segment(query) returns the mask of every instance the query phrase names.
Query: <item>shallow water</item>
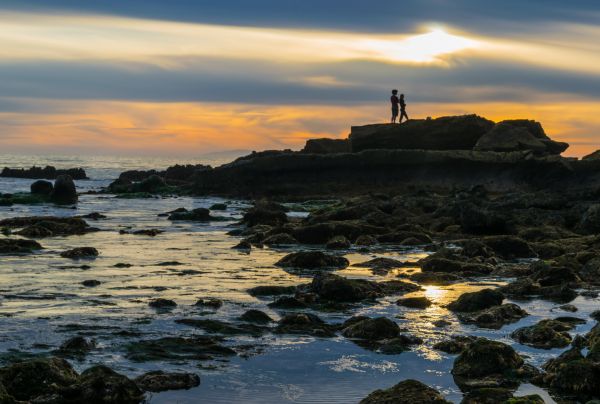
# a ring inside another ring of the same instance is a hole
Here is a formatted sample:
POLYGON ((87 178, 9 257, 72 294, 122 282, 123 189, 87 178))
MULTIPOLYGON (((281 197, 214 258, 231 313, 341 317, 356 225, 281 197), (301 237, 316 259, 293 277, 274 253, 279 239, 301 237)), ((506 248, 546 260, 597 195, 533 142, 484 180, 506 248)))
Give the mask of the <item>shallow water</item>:
MULTIPOLYGON (((585 333, 594 325, 587 315, 598 307, 599 300, 579 297, 573 303, 580 310, 573 314, 560 311, 556 304, 536 300, 517 303, 532 315, 499 330, 487 330, 459 323, 454 315, 442 307, 463 293, 502 283, 507 279, 488 279, 442 287, 429 286, 411 296, 425 295, 435 303, 425 310, 409 309, 395 305, 396 296, 380 299, 376 305, 358 306, 348 313, 316 313, 329 322, 341 322, 353 315, 384 316, 395 319, 406 332, 421 337, 425 343, 399 355, 381 355, 361 348, 342 337, 327 339, 293 336, 227 337, 228 345, 253 345, 247 358, 236 357, 227 361, 199 362, 195 361, 134 363, 126 359, 124 346, 131 341, 169 336, 188 336, 202 334, 201 330, 174 323, 177 318, 208 318, 232 321, 249 308, 261 309, 276 319, 282 314, 265 306, 273 299, 257 299, 247 294, 246 289, 259 285, 293 285, 310 280, 275 267, 273 263, 290 251, 283 249, 253 249, 250 255, 231 249, 240 239, 227 235, 248 203, 210 198, 117 199, 109 195, 83 195, 75 211, 49 205, 0 207, 0 218, 37 215, 69 216, 97 212, 107 215, 109 219, 88 222, 102 231, 85 235, 42 239, 43 251, 30 256, 0 257, 0 353, 4 359, 51 351, 73 335, 86 335, 95 339, 99 346, 84 359, 71 361, 79 371, 95 363, 103 363, 132 377, 156 369, 196 372, 202 379, 198 388, 148 395, 150 403, 286 403, 350 403, 359 401, 375 389, 389 387, 407 378, 414 378, 440 390, 450 401, 459 402, 462 396, 449 374, 455 357, 432 349, 433 344, 451 335, 479 335, 509 343, 537 367, 562 349, 540 350, 520 345, 508 337, 511 331, 544 318, 571 315, 590 320, 571 334, 585 333), (203 224, 173 223, 157 214, 181 207, 207 207, 216 202, 228 202, 227 220, 203 224), (72 261, 58 256, 60 251, 79 246, 94 246, 101 252, 95 260, 72 261), (148 301, 160 297, 174 299, 179 306, 171 312, 159 313, 148 307, 148 301), (218 297, 226 302, 219 310, 201 309, 192 305, 200 297, 218 297), (157 237, 119 234, 119 229, 164 229, 157 237), (97 279, 103 283, 95 288, 82 287, 81 282, 88 279, 97 279), (439 318, 452 323, 443 329, 432 325, 439 318), (131 263, 131 268, 114 268, 115 263, 131 263), (182 265, 157 265, 167 261, 179 261, 182 265), (90 265, 91 269, 81 269, 82 264, 90 265)), ((410 262, 426 255, 422 250, 395 250, 364 253, 348 250, 344 255, 354 264, 382 255, 410 262)), ((97 178, 77 182, 80 189, 92 189, 105 185, 119 170, 94 166, 97 178)), ((374 275, 369 269, 351 267, 338 273, 345 276, 378 280, 395 279, 400 271, 393 271, 386 275, 374 275)), ((0 192, 27 190, 31 180, 0 179, 0 192)), ((539 391, 532 385, 523 385, 518 391, 524 395, 539 391)), ((402 272, 419 271, 415 268, 404 268, 402 272)), ((148 160, 146 168, 154 168, 148 160)))

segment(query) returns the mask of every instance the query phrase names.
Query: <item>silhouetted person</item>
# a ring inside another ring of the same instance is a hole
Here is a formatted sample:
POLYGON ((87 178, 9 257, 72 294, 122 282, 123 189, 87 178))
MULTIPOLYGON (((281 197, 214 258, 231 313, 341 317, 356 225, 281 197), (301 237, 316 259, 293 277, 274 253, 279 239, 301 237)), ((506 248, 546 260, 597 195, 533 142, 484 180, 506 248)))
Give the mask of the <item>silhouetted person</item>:
POLYGON ((397 118, 399 114, 399 105, 400 101, 397 96, 398 90, 394 89, 393 91, 392 89, 392 95, 390 99, 391 103, 392 110, 392 114, 391 123, 395 123, 397 118))
POLYGON ((400 116, 399 123, 401 123, 403 118, 404 116, 408 122, 409 118, 406 112, 406 104, 404 98, 404 94, 401 94, 400 97, 399 101, 400 107, 400 116))

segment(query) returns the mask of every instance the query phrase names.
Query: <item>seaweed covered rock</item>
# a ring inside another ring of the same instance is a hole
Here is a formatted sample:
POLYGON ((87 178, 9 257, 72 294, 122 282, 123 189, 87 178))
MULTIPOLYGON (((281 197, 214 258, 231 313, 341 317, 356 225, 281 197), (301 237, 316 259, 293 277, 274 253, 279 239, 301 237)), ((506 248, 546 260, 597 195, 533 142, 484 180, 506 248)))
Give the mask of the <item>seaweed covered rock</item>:
POLYGON ((416 337, 400 334, 400 329, 397 324, 393 321, 384 317, 371 318, 358 316, 347 320, 342 326, 342 335, 350 339, 355 343, 363 348, 385 354, 399 354, 410 349, 410 346, 417 344, 422 343, 421 339, 416 337))
POLYGON ((576 398, 578 402, 584 402, 600 396, 600 363, 582 355, 580 348, 575 347, 564 352, 558 357, 550 360, 542 366, 546 372, 541 378, 541 382, 555 392, 559 394, 576 398))
POLYGON ((0 254, 4 255, 15 254, 28 254, 43 248, 38 242, 32 240, 16 239, 4 238, 0 238, 0 254))
POLYGON ((456 301, 452 302, 448 305, 448 309, 457 312, 473 312, 485 309, 502 304, 504 297, 502 293, 496 290, 490 289, 484 289, 477 292, 463 293, 456 301))
POLYGON ((334 274, 317 274, 313 279, 310 288, 311 292, 316 293, 321 299, 340 302, 355 302, 376 297, 381 295, 381 287, 376 283, 368 280, 352 279, 345 278, 334 274))
POLYGON ((523 358, 508 345, 495 341, 479 338, 467 346, 465 350, 455 359, 452 371, 456 384, 464 391, 486 387, 515 387, 519 384, 521 379, 531 376, 532 370, 525 366, 523 358))
POLYGON ((205 208, 197 208, 190 211, 185 209, 174 212, 169 215, 168 219, 172 221, 209 221, 214 219, 210 214, 210 210, 205 208))
POLYGON ((344 269, 349 265, 349 261, 346 258, 334 255, 326 254, 319 251, 302 251, 289 254, 278 261, 275 265, 286 268, 315 269, 344 269))
POLYGON ((61 390, 70 386, 77 382, 78 378, 78 374, 66 360, 54 357, 47 358, 35 359, 23 362, 16 363, 4 368, 0 369, 0 379, 6 390, 9 394, 18 400, 32 400, 39 397, 48 396, 59 394, 61 390))
POLYGON ((82 372, 77 382, 61 395, 65 398, 67 402, 113 403, 134 404, 141 403, 144 397, 143 393, 138 387, 135 382, 105 366, 101 365, 97 365, 82 372))
POLYGON ((522 318, 528 316, 528 313, 517 305, 510 303, 493 306, 486 309, 470 312, 461 312, 457 313, 459 320, 464 323, 475 324, 482 328, 499 329, 506 324, 517 322, 522 318))
POLYGON ((82 217, 65 217, 43 216, 32 216, 30 217, 17 217, 0 220, 0 227, 6 227, 12 229, 19 229, 16 234, 26 237, 40 238, 57 236, 80 235, 98 230, 91 227, 82 217))
POLYGON ((379 317, 375 318, 366 318, 350 325, 343 330, 342 333, 345 337, 350 338, 369 340, 380 340, 388 338, 393 338, 398 336, 400 332, 399 326, 393 321, 384 317, 379 317))
POLYGON ((209 360, 215 357, 226 357, 235 355, 235 351, 228 347, 222 345, 222 338, 215 336, 196 336, 188 338, 178 337, 165 337, 157 339, 135 341, 126 346, 127 354, 127 358, 133 361, 139 362, 173 360, 209 360))
POLYGON ((310 313, 294 313, 285 315, 278 323, 277 327, 275 328, 275 332, 279 334, 295 334, 308 335, 320 337, 331 337, 335 336, 334 328, 323 321, 322 319, 315 315, 310 313))
POLYGON ((245 224, 250 227, 258 225, 280 226, 288 221, 286 213, 288 209, 282 205, 274 202, 262 201, 258 202, 244 214, 242 221, 245 224))
POLYGON ((173 390, 189 389, 200 385, 200 378, 198 375, 190 373, 185 373, 165 372, 160 370, 145 373, 134 380, 138 387, 144 391, 157 392, 173 390))
POLYGON ((254 309, 250 309, 245 312, 240 316, 240 320, 248 322, 262 324, 266 324, 275 321, 271 317, 264 312, 259 310, 254 309))
POLYGON ((420 297, 411 297, 399 299, 396 303, 401 306, 418 309, 424 309, 432 305, 432 303, 425 295, 420 297))
POLYGON ((391 388, 382 390, 376 390, 360 401, 360 404, 414 404, 419 403, 442 404, 449 404, 450 401, 445 400, 443 396, 436 390, 416 380, 409 379, 401 382, 391 388))
POLYGON ((60 256, 64 258, 77 259, 88 258, 92 258, 96 257, 100 254, 97 249, 93 247, 76 247, 78 248, 71 249, 60 253, 60 256))
POLYGON ((559 348, 568 346, 572 339, 568 332, 575 326, 571 323, 565 322, 559 320, 549 319, 545 319, 534 325, 520 328, 511 333, 511 337, 523 344, 538 348, 544 349, 559 348))
POLYGON ((504 259, 527 258, 532 258, 536 257, 536 253, 526 241, 516 236, 502 235, 497 236, 488 236, 483 238, 482 242, 492 250, 493 250, 496 255, 504 259))

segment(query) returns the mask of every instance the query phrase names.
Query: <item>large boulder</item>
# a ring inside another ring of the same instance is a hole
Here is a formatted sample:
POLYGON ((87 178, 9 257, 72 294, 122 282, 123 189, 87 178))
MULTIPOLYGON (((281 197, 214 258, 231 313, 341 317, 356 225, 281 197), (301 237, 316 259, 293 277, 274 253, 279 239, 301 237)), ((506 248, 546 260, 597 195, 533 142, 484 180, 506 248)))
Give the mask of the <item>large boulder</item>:
POLYGON ((351 147, 350 143, 348 139, 337 139, 324 138, 320 139, 310 139, 306 142, 305 147, 300 151, 303 153, 321 154, 338 153, 347 153, 351 152, 351 147))
POLYGON ((491 387, 503 387, 516 386, 520 383, 516 380, 524 376, 524 359, 510 346, 500 342, 488 340, 484 338, 480 338, 467 346, 465 350, 455 359, 452 371, 456 384, 465 392, 474 388, 491 387))
POLYGON ((76 203, 78 199, 76 188, 73 180, 71 176, 67 175, 59 175, 54 184, 54 188, 50 195, 52 201, 56 203, 63 204, 67 204, 76 203))
POLYGON ((77 381, 78 375, 68 362, 63 359, 52 357, 50 358, 36 359, 14 364, 4 368, 0 369, 0 378, 8 393, 18 400, 31 400, 40 396, 59 393, 61 389, 68 387, 77 381))
POLYGON ((48 196, 52 193, 53 189, 53 185, 51 182, 44 180, 37 180, 31 184, 30 189, 31 194, 48 196))
POLYGON ((401 125, 389 124, 380 124, 352 127, 349 138, 352 146, 352 152, 357 152, 369 149, 412 149, 435 150, 471 150, 480 138, 494 126, 493 122, 475 115, 467 115, 463 116, 453 116, 422 120, 411 120, 401 125))
POLYGON ((530 151, 536 154, 542 155, 547 154, 560 154, 569 147, 567 143, 553 141, 546 136, 540 124, 534 121, 520 120, 514 120, 500 122, 478 140, 473 150, 484 151, 509 152, 514 151, 530 151))

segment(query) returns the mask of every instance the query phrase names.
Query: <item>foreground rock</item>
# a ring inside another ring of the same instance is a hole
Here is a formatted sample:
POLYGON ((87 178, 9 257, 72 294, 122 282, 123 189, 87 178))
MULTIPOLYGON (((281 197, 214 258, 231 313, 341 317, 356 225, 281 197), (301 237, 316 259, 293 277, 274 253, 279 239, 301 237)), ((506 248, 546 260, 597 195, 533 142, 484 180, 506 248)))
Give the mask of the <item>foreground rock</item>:
POLYGON ((516 387, 524 380, 531 377, 535 374, 535 369, 525 364, 523 359, 509 346, 500 342, 492 341, 483 338, 479 338, 467 346, 465 350, 455 359, 452 371, 456 384, 464 391, 493 387, 516 387))
POLYGON ((376 390, 360 402, 360 404, 413 404, 420 403, 443 404, 449 404, 450 402, 444 399, 440 393, 434 389, 416 380, 406 380, 388 389, 382 390, 376 390))
POLYGON ((79 403, 83 402, 98 403, 117 403, 132 404, 142 402, 144 397, 142 392, 132 380, 104 366, 100 365, 89 368, 79 375, 66 360, 56 358, 48 358, 44 359, 36 359, 11 365, 0 369, 0 380, 6 391, 4 402, 13 402, 10 398, 31 402, 41 402, 79 403))

